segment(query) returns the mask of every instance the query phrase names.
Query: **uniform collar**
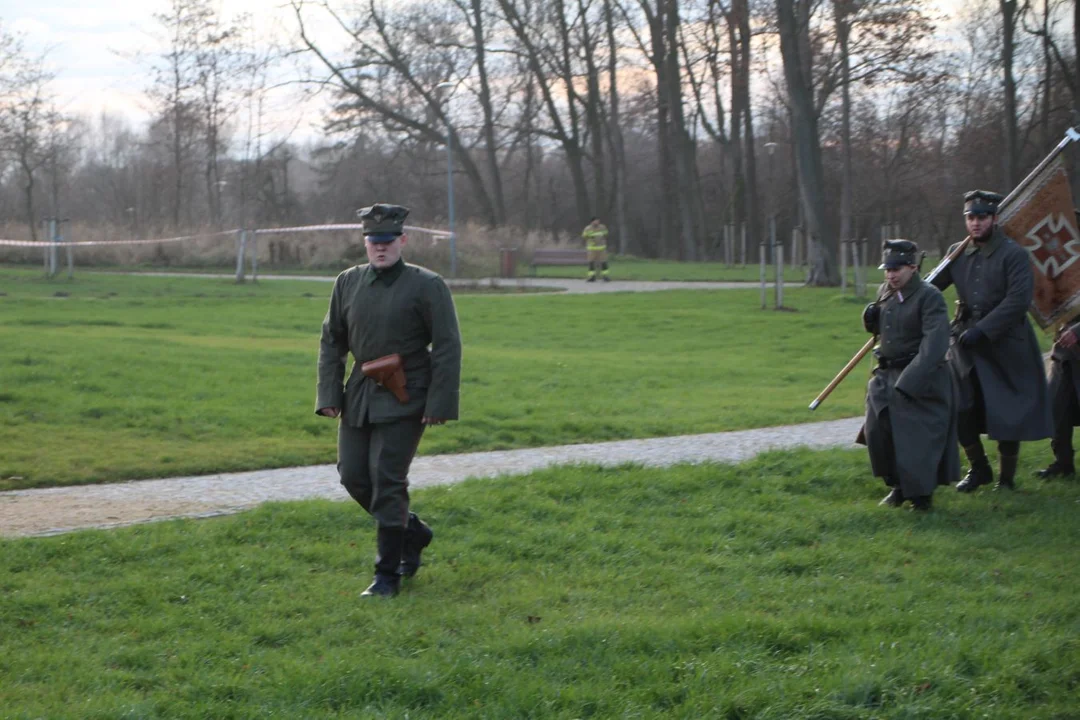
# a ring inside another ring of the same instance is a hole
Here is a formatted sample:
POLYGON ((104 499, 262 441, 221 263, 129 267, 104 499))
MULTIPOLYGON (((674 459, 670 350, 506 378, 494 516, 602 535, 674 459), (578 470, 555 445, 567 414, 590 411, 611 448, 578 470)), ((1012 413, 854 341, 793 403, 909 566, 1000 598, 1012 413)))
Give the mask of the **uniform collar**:
POLYGON ((921 288, 924 283, 918 272, 914 272, 906 284, 897 291, 897 298, 902 303, 908 300, 921 288))
POLYGON ((377 280, 381 280, 386 286, 392 285, 396 279, 400 276, 406 266, 403 258, 400 258, 395 264, 383 270, 378 270, 374 266, 369 264, 365 281, 368 286, 373 285, 377 280))
POLYGON ((980 248, 977 243, 973 240, 964 251, 964 255, 970 255, 980 250, 988 258, 1001 246, 1004 235, 999 225, 995 224, 992 230, 991 238, 980 248))

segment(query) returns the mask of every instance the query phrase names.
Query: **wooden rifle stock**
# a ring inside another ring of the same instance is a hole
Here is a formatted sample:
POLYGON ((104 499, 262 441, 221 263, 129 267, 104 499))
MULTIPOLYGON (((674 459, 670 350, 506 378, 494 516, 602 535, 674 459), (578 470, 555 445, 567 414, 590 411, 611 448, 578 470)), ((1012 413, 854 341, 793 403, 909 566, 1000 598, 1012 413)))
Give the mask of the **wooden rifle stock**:
MULTIPOLYGON (((816 410, 821 404, 858 364, 873 348, 879 336, 874 335, 851 359, 809 406, 810 411, 816 410)), ((971 241, 969 236, 944 258, 923 281, 930 282, 956 258, 967 246, 971 241)), ((887 292, 881 299, 887 299, 892 292, 887 292)))

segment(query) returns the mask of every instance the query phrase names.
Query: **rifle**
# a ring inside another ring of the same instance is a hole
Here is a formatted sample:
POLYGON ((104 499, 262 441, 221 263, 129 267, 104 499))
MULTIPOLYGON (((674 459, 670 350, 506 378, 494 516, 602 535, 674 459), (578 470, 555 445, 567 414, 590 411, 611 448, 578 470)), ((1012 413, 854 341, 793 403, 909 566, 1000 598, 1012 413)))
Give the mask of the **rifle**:
MULTIPOLYGON (((873 348, 878 339, 878 335, 874 335, 867 342, 851 359, 809 406, 810 411, 816 410, 819 406, 873 348)), ((969 236, 942 259, 940 263, 928 274, 924 281, 929 283, 942 271, 964 250, 971 241, 969 236)), ((891 297, 892 291, 887 291, 880 300, 883 301, 891 297)))

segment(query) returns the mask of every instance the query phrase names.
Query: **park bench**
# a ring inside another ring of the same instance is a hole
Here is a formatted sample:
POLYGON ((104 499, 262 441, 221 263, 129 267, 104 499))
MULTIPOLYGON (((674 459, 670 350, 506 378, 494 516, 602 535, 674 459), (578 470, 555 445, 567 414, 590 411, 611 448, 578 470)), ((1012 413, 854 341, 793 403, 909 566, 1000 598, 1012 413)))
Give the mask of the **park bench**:
POLYGON ((588 262, 586 249, 569 249, 541 248, 533 251, 529 264, 530 274, 534 274, 537 266, 569 266, 586 265, 588 262))

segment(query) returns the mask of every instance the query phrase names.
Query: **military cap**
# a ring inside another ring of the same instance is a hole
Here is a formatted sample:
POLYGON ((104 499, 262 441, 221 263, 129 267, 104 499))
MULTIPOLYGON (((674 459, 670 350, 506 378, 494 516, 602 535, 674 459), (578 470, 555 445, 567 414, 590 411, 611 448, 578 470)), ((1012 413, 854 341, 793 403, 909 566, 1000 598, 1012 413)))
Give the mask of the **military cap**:
POLYGON ((1000 203, 1004 200, 1004 196, 993 192, 982 190, 974 190, 964 194, 964 214, 984 214, 997 215, 1000 203))
POLYGON ((397 205, 382 203, 377 203, 371 206, 362 208, 356 212, 363 225, 363 233, 372 242, 391 242, 403 233, 404 222, 410 211, 409 208, 397 205))
POLYGON ((919 266, 919 250, 917 244, 913 241, 901 239, 885 240, 883 244, 882 263, 878 269, 892 269, 906 265, 919 266))

